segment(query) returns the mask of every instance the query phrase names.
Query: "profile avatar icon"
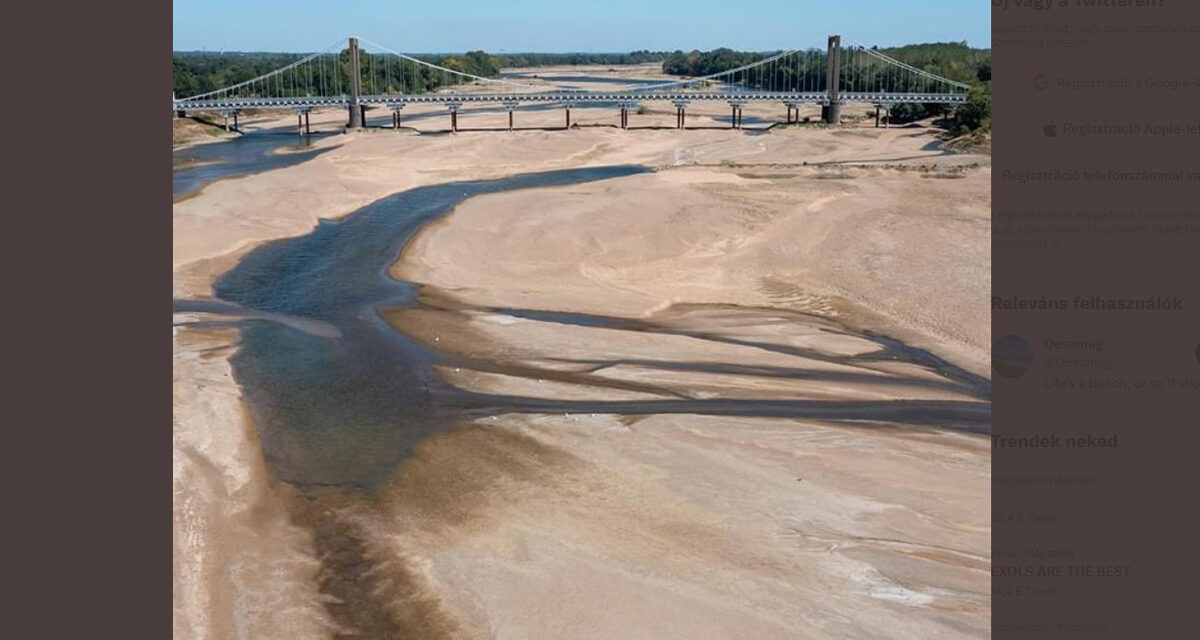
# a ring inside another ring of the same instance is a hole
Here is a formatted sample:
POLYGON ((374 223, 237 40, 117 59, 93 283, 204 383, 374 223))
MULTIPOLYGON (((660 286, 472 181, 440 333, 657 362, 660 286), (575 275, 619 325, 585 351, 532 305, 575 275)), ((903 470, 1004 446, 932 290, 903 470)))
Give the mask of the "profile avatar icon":
POLYGON ((1023 376, 1031 369, 1034 362, 1033 346, 1021 336, 1010 335, 999 339, 993 344, 992 359, 992 366, 994 372, 1004 377, 1015 378, 1023 376))

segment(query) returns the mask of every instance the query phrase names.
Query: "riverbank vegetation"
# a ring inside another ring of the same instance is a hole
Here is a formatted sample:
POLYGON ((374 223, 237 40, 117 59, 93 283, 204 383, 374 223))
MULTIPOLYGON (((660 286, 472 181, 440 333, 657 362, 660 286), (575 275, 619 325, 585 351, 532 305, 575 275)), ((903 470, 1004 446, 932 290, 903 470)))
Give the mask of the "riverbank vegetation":
MULTIPOLYGON (((876 49, 881 53, 912 66, 952 80, 972 85, 967 103, 957 108, 954 123, 958 133, 990 130, 991 89, 991 49, 972 48, 964 42, 953 43, 928 43, 876 49)), ((780 52, 745 52, 721 48, 709 51, 673 52, 664 59, 662 68, 665 74, 689 77, 713 75, 760 61, 780 52)), ((826 54, 823 50, 813 49, 796 65, 780 65, 772 68, 773 74, 753 74, 743 80, 752 86, 792 86, 825 87, 826 54)), ((895 105, 892 111, 892 122, 902 123, 940 114, 942 106, 911 103, 895 105)), ((877 81, 868 79, 867 84, 887 84, 881 76, 877 81)), ((876 72, 880 74, 888 72, 881 64, 876 72)), ((855 81, 862 82, 862 76, 856 76, 855 81)))
MULTIPOLYGON (((301 54, 254 52, 176 52, 173 56, 173 92, 181 98, 217 90, 255 78, 285 66, 302 58, 301 54)), ((481 77, 496 77, 502 68, 568 65, 618 65, 660 63, 666 56, 666 52, 643 51, 628 53, 519 53, 491 55, 483 51, 471 51, 464 54, 414 54, 413 58, 449 69, 481 77)), ((434 91, 451 80, 435 69, 413 65, 397 65, 393 56, 389 61, 383 56, 360 50, 360 70, 364 89, 418 92, 434 91)), ((349 51, 342 50, 338 65, 325 69, 319 75, 304 74, 288 79, 300 95, 322 93, 333 87, 347 87, 349 74, 349 51)))
MULTIPOLYGON (((303 58, 303 54, 244 52, 176 52, 173 56, 173 91, 180 99, 228 87, 266 74, 303 58)), ((445 73, 432 68, 413 64, 397 65, 394 57, 360 51, 360 75, 364 90, 384 92, 403 91, 418 93, 433 91, 453 81, 445 73)), ((300 74, 288 78, 288 89, 300 95, 320 95, 349 85, 349 49, 342 51, 336 63, 321 68, 321 72, 300 74)), ((488 77, 499 74, 501 61, 483 51, 472 51, 464 54, 411 56, 421 61, 475 76, 488 77)))

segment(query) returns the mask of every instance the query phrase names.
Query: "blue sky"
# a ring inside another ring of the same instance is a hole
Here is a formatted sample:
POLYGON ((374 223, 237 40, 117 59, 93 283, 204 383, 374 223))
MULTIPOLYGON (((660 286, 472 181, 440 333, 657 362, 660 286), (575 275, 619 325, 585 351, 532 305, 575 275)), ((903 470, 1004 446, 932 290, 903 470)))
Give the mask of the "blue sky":
POLYGON ((971 46, 990 47, 991 4, 982 0, 729 0, 725 1, 631 0, 528 0, 521 2, 498 0, 448 0, 414 3, 391 0, 252 0, 173 0, 173 49, 178 50, 242 50, 304 52, 320 49, 352 34, 406 52, 459 52, 479 48, 491 53, 582 51, 625 52, 640 49, 710 49, 722 46, 743 50, 770 50, 823 45, 828 33, 840 33, 865 44, 885 46, 921 42, 966 40, 971 46))

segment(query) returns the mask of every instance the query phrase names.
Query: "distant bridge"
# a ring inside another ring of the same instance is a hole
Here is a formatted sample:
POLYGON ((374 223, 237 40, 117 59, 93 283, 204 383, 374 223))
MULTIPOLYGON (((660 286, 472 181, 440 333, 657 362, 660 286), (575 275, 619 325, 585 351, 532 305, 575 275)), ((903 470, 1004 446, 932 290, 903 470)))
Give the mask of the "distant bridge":
POLYGON ((190 111, 216 111, 235 121, 241 109, 288 109, 296 111, 300 125, 307 131, 307 115, 313 108, 333 106, 348 108, 348 127, 362 127, 368 105, 389 108, 394 126, 399 126, 401 110, 408 104, 444 104, 449 110, 452 130, 457 130, 457 112, 466 103, 498 103, 508 109, 511 129, 513 109, 522 104, 550 104, 564 107, 569 128, 571 107, 579 105, 614 104, 620 111, 620 125, 627 128, 629 112, 642 102, 667 101, 677 108, 677 127, 685 127, 687 105, 695 101, 726 101, 731 107, 732 127, 740 127, 742 106, 751 102, 776 102, 788 107, 788 123, 799 119, 799 108, 807 103, 821 105, 824 122, 839 123, 842 105, 849 103, 869 103, 886 110, 899 103, 941 104, 950 107, 965 102, 970 86, 908 65, 871 48, 852 42, 844 47, 840 35, 831 35, 824 51, 814 48, 782 52, 744 66, 701 77, 647 84, 644 80, 634 85, 599 91, 571 91, 537 81, 487 78, 430 63, 362 40, 375 51, 360 51, 359 38, 350 37, 348 49, 336 44, 266 74, 224 88, 172 101, 172 109, 181 116, 190 111))

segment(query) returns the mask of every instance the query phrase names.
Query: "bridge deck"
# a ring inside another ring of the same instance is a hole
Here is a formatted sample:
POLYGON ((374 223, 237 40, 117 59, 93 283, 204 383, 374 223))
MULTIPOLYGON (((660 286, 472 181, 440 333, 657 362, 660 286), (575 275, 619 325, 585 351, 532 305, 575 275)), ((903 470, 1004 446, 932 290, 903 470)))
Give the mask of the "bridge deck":
MULTIPOLYGON (((828 104, 830 98, 826 92, 668 92, 574 92, 553 91, 541 93, 484 94, 460 93, 397 95, 365 95, 358 98, 361 105, 399 107, 408 104, 427 104, 460 105, 464 103, 507 103, 514 106, 523 103, 556 103, 571 105, 622 102, 630 103, 660 101, 678 102, 707 101, 725 101, 733 103, 764 102, 777 102, 793 105, 807 103, 828 104)), ((294 109, 333 106, 347 107, 350 102, 349 96, 301 96, 281 98, 256 98, 252 97, 173 101, 172 111, 204 110, 259 109, 294 109)), ((938 93, 879 93, 845 92, 838 96, 842 103, 867 103, 885 105, 909 103, 957 104, 965 102, 966 94, 938 93)))

